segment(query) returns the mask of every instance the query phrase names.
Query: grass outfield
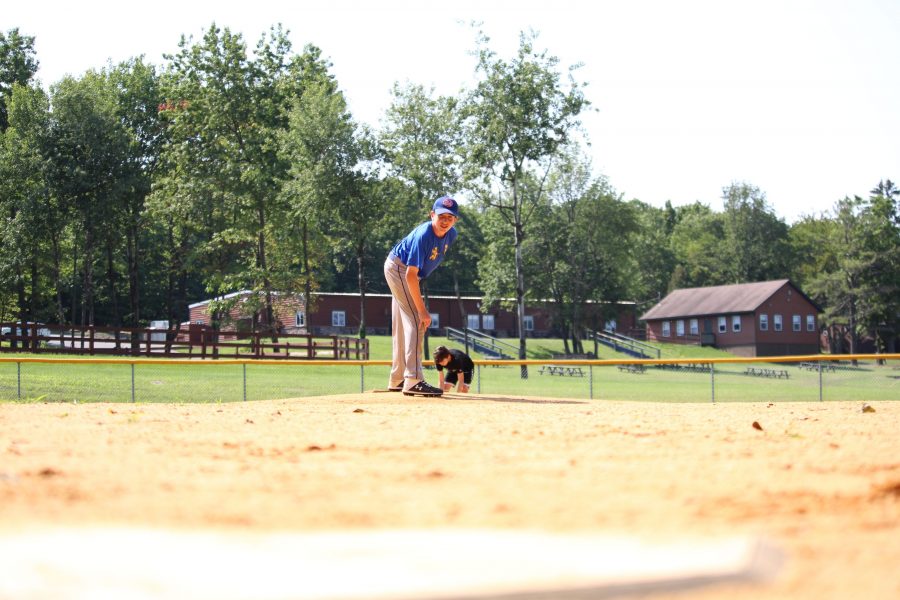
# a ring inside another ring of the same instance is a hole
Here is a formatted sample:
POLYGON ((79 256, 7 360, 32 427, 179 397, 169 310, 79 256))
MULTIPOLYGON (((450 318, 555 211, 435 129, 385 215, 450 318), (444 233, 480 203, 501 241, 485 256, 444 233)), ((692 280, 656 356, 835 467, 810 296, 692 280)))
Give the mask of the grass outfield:
MULTIPOLYGON (((184 364, 143 364, 138 358, 135 365, 113 363, 111 359, 98 359, 98 363, 84 364, 26 363, 0 362, 0 401, 43 402, 227 402, 315 396, 356 392, 387 387, 388 366, 341 366, 286 363, 237 365, 225 359, 184 364)), ((715 374, 648 367, 641 373, 624 372, 614 365, 581 367, 582 377, 542 374, 539 366, 529 365, 524 379, 520 365, 478 366, 472 386, 474 393, 553 398, 663 401, 667 402, 814 401, 820 400, 819 372, 803 370, 793 365, 754 363, 755 367, 785 370, 789 378, 771 378, 746 375, 747 363, 715 364, 715 374)), ((893 360, 884 365, 862 361, 856 366, 822 374, 822 400, 876 401, 900 399, 899 365, 893 360)), ((732 355, 713 349, 661 344, 662 358, 724 358, 732 355)), ((551 361, 552 354, 564 351, 561 339, 528 339, 528 359, 551 361)), ((390 360, 390 336, 371 336, 370 349, 372 360, 390 360)), ((599 359, 624 359, 611 350, 600 347, 599 359)), ((457 347, 440 338, 430 338, 429 350, 441 344, 457 347)), ((426 379, 436 383, 437 373, 426 369, 426 379)), ((6 359, 23 356, 6 354, 6 359)), ((485 358, 473 352, 475 360, 485 358)))

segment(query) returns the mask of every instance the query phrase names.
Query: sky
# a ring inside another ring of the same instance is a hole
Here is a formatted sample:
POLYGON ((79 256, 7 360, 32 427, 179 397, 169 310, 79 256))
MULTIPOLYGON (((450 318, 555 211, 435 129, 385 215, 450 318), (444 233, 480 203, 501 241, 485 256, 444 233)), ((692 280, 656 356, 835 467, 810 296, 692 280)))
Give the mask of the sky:
POLYGON ((582 114, 595 176, 604 176, 625 199, 638 199, 654 206, 702 203, 721 211, 723 187, 742 182, 759 188, 776 214, 790 224, 807 215, 820 215, 845 196, 864 196, 883 179, 900 180, 900 1, 887 0, 458 0, 454 2, 425 0, 292 0, 151 2, 133 3, 116 0, 6 2, 0 14, 0 30, 34 36, 40 81, 46 87, 67 75, 75 76, 141 55, 149 62, 163 66, 165 54, 176 54, 181 35, 199 39, 212 23, 242 33, 250 49, 272 25, 283 24, 298 54, 309 43, 322 49, 356 119, 377 128, 390 102, 393 84, 420 84, 440 95, 455 95, 475 81, 475 22, 490 38, 489 47, 505 60, 515 56, 521 31, 537 31, 537 47, 558 58, 561 72, 573 65, 593 110, 582 114))

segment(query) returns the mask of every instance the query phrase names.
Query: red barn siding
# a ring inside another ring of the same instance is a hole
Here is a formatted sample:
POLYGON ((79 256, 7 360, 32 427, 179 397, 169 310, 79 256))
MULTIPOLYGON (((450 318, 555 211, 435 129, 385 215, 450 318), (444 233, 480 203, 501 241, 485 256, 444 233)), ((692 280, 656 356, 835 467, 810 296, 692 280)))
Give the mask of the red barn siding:
MULTIPOLYGON (((317 293, 313 310, 308 312, 300 297, 277 296, 274 307, 276 321, 280 321, 287 332, 295 333, 309 332, 320 335, 356 335, 360 325, 360 295, 350 293, 317 293), (333 311, 344 311, 345 325, 340 328, 331 324, 333 311), (295 327, 295 314, 299 311, 305 312, 306 326, 302 328, 295 327)), ((438 314, 439 330, 449 327, 462 329, 468 325, 466 315, 477 314, 482 325, 485 314, 481 312, 482 298, 472 297, 459 298, 444 296, 427 297, 429 311, 438 314)), ((373 334, 389 334, 391 325, 391 296, 387 294, 369 294, 365 298, 366 331, 373 334)), ((514 337, 518 335, 516 312, 493 307, 486 313, 494 317, 494 326, 490 329, 478 328, 486 333, 501 337, 514 337)), ((551 310, 542 303, 526 307, 526 315, 531 316, 535 327, 527 335, 540 337, 552 334, 554 326, 551 310)), ((615 317, 619 331, 629 331, 635 328, 637 322, 634 306, 630 304, 617 305, 615 317)), ((210 318, 207 313, 208 301, 191 304, 189 318, 192 323, 210 324, 210 318)), ((595 318, 600 328, 605 319, 600 312, 609 312, 609 305, 589 304, 582 309, 589 319, 595 318)), ((239 308, 231 311, 232 320, 236 322, 239 318, 239 308)))

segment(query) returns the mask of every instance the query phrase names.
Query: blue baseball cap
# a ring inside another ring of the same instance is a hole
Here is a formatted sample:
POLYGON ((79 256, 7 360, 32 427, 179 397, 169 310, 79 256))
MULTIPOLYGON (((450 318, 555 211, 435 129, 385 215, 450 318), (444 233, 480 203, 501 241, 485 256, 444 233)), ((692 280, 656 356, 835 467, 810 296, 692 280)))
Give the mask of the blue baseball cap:
POLYGON ((442 196, 435 201, 432 211, 436 214, 442 214, 449 213, 458 218, 458 204, 456 200, 449 196, 442 196))

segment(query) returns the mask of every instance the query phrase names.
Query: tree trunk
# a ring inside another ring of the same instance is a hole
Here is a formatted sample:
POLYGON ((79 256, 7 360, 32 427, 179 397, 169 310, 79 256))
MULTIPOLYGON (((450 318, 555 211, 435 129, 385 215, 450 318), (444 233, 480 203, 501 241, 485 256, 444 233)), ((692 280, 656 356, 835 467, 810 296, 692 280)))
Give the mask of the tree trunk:
POLYGON ((60 242, 58 233, 54 231, 51 235, 52 261, 52 276, 56 299, 56 322, 61 325, 64 324, 65 319, 62 301, 61 276, 61 264, 62 260, 60 248, 60 242))
POLYGON ((307 333, 311 333, 310 322, 310 312, 313 304, 311 296, 312 286, 309 261, 308 236, 308 223, 304 218, 302 226, 302 254, 304 278, 304 306, 305 318, 304 327, 307 333))
POLYGON ((358 287, 360 294, 360 319, 358 335, 360 339, 366 339, 366 317, 365 313, 366 297, 365 293, 366 289, 364 271, 365 262, 364 255, 364 247, 361 242, 357 248, 358 287))
POLYGON ((260 207, 257 211, 258 219, 258 235, 257 264, 263 277, 263 288, 265 292, 265 312, 266 328, 271 340, 273 344, 277 342, 277 329, 274 316, 273 299, 273 295, 271 287, 271 282, 267 268, 267 260, 265 242, 265 233, 266 219, 264 210, 260 207))
MULTIPOLYGON (((127 324, 133 327, 137 327, 140 322, 139 307, 137 261, 137 241, 138 237, 137 226, 133 224, 129 224, 127 228, 125 241, 126 251, 126 264, 128 283, 128 298, 129 308, 127 324)), ((132 348, 136 350, 140 341, 138 332, 134 331, 131 335, 131 340, 132 348)), ((167 334, 166 339, 170 337, 167 334)), ((165 351, 168 352, 168 346, 165 351)))
POLYGON ((89 227, 85 233, 85 250, 83 288, 82 293, 83 297, 82 302, 82 314, 81 319, 83 325, 94 326, 94 296, 93 263, 93 237, 92 232, 89 227))
POLYGON ((139 261, 138 257, 139 249, 139 233, 138 229, 137 218, 133 218, 133 223, 129 229, 126 240, 127 256, 128 281, 129 285, 129 311, 131 316, 129 320, 132 326, 138 326, 140 322, 140 295, 139 276, 138 272, 139 266, 139 261))
MULTIPOLYGON (((515 234, 515 261, 516 283, 517 325, 519 337, 519 359, 523 360, 527 357, 526 340, 524 327, 525 305, 525 287, 523 267, 522 250, 523 235, 522 226, 517 220, 514 228, 515 234)), ((528 369, 527 365, 521 365, 520 370, 520 376, 523 380, 528 378, 528 369)))
POLYGON ((71 323, 73 326, 76 322, 77 312, 77 279, 78 281, 77 272, 77 255, 78 251, 77 240, 77 234, 73 240, 73 245, 72 256, 73 260, 72 267, 71 312, 71 323))
MULTIPOLYGON (((27 304, 24 277, 21 266, 17 261, 16 263, 16 288, 17 296, 18 318, 20 325, 20 335, 24 333, 24 323, 30 321, 27 310, 27 304)), ((11 346, 14 348, 18 346, 18 342, 14 339, 11 346)), ((27 341, 22 341, 22 348, 28 348, 27 341)))
POLYGON ((118 304, 117 297, 118 296, 116 283, 117 275, 115 270, 114 255, 111 239, 107 238, 106 248, 107 270, 107 285, 109 297, 109 301, 112 314, 111 324, 117 327, 121 325, 121 321, 118 304))
POLYGON ((461 328, 464 333, 464 337, 465 353, 469 353, 468 322, 468 316, 465 311, 465 307, 461 295, 458 277, 455 270, 453 272, 454 290, 457 300, 460 316, 461 328))

